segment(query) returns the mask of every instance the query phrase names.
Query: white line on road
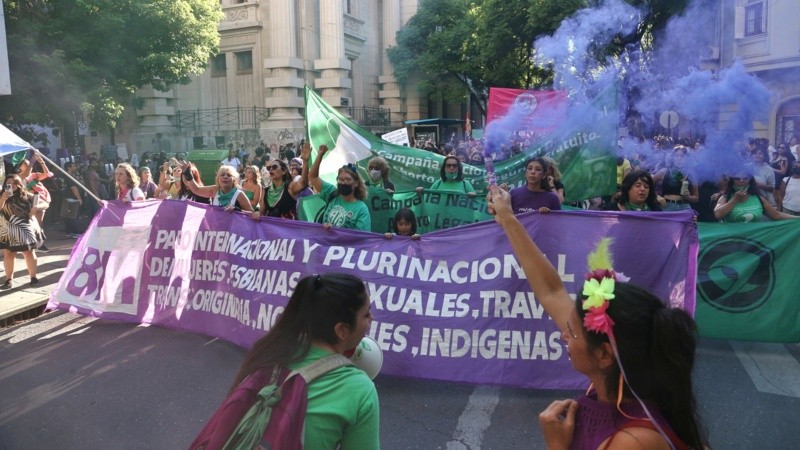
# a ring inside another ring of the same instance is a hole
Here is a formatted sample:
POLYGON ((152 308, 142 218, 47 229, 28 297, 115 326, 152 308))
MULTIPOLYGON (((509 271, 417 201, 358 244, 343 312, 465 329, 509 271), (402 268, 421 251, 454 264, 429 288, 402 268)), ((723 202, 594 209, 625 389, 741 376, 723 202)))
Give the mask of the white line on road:
POLYGON ((446 450, 461 450, 465 449, 476 450, 480 449, 484 434, 491 424, 491 417, 495 408, 499 402, 499 388, 490 386, 477 386, 469 398, 468 404, 459 418, 457 426, 452 437, 454 440, 447 443, 446 450))
POLYGON ((729 341, 737 356, 753 382, 758 391, 785 396, 800 398, 800 385, 797 381, 800 376, 800 364, 786 348, 781 344, 755 342, 729 341))

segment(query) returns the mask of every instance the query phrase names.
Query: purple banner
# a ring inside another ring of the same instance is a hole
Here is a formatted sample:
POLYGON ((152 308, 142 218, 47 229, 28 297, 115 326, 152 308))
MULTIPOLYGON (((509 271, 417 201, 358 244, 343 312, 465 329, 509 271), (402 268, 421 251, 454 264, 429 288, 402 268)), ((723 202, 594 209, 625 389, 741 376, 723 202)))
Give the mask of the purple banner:
MULTIPOLYGON (((75 248, 47 306, 108 319, 156 324, 222 338, 247 347, 273 325, 300 278, 313 273, 344 272, 364 278, 370 293, 374 320, 370 335, 381 345, 385 358, 382 374, 485 384, 543 388, 580 388, 586 379, 572 370, 558 329, 536 301, 501 229, 491 221, 424 234, 420 240, 397 237, 388 240, 381 234, 339 229, 326 230, 314 223, 265 218, 257 223, 245 215, 194 203, 168 200, 125 204, 112 202, 98 214, 75 248)), ((676 306, 694 312, 698 231, 690 213, 608 213, 588 211, 564 211, 541 215, 533 212, 519 218, 558 270, 569 292, 578 293, 582 287, 586 256, 601 237, 611 236, 616 270, 676 306)))

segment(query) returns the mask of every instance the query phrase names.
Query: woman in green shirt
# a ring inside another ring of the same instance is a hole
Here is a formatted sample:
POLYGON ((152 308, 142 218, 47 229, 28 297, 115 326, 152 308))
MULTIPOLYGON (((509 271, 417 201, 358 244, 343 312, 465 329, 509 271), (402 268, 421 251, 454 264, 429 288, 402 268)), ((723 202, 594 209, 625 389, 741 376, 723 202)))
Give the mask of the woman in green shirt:
POLYGON ((363 201, 366 197, 366 188, 358 173, 355 165, 349 163, 338 170, 336 186, 325 182, 319 177, 319 168, 324 155, 328 150, 327 146, 321 144, 316 158, 309 172, 309 182, 314 191, 320 193, 327 203, 322 214, 322 223, 327 230, 333 227, 345 228, 366 231, 371 231, 371 219, 368 207, 363 201))
POLYGON ((464 180, 463 171, 463 166, 461 162, 456 156, 451 155, 444 158, 440 171, 441 178, 433 183, 430 188, 432 190, 442 190, 466 193, 469 197, 474 197, 476 193, 474 188, 469 181, 464 180))
POLYGON ((224 165, 219 168, 216 175, 216 184, 208 186, 199 186, 190 168, 189 163, 183 166, 182 171, 186 186, 190 189, 193 194, 203 197, 210 198, 212 206, 222 206, 227 211, 239 210, 251 212, 253 208, 245 193, 240 189, 238 172, 231 166, 224 165))
MULTIPOLYGON (((369 330, 372 322, 369 298, 363 283, 359 278, 345 274, 330 273, 322 275, 313 275, 300 280, 283 313, 269 332, 255 343, 246 355, 232 386, 231 393, 249 375, 259 370, 267 370, 276 365, 297 369, 333 353, 345 354, 357 346, 369 330)), ((312 381, 307 387, 308 403, 305 421, 304 448, 325 450, 342 449, 379 449, 379 402, 374 383, 360 368, 350 365, 337 368, 312 381)))
POLYGON ((773 206, 760 194, 752 173, 739 173, 728 179, 726 192, 718 200, 714 212, 715 218, 725 223, 761 222, 764 215, 773 220, 799 219, 799 217, 780 212, 773 206))

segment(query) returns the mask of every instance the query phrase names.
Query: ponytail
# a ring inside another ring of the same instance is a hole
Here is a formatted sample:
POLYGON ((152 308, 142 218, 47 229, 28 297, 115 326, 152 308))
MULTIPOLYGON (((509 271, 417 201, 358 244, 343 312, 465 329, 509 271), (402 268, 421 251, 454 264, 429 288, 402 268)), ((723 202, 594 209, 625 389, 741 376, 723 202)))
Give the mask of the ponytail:
POLYGON ((697 331, 695 322, 684 310, 664 307, 656 310, 652 322, 652 346, 648 356, 648 365, 650 372, 652 388, 649 393, 652 400, 657 405, 676 433, 690 448, 703 449, 703 441, 701 437, 699 417, 696 412, 696 400, 694 396, 692 384, 692 371, 694 364, 697 339, 697 331))

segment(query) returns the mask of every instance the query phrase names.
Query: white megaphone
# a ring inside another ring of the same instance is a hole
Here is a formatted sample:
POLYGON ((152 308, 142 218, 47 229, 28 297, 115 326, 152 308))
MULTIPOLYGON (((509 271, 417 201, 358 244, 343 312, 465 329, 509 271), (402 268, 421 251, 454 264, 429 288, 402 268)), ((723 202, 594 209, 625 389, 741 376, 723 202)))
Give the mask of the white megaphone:
POLYGON ((368 336, 365 336, 356 348, 350 359, 355 366, 362 370, 368 375, 370 379, 374 379, 380 371, 383 361, 383 356, 382 351, 377 342, 368 336))

